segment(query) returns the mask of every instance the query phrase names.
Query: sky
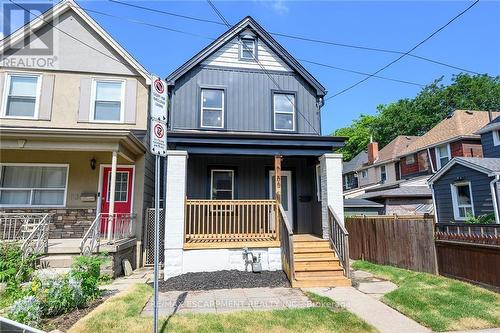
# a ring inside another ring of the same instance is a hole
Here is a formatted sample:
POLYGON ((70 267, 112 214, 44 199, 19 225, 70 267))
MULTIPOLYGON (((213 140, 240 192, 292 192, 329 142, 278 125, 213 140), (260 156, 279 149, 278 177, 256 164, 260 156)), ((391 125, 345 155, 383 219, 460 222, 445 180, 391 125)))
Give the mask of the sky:
MULTIPOLYGON (((269 32, 281 33, 340 43, 406 52, 471 4, 465 1, 276 1, 255 0, 251 1, 213 1, 229 23, 234 24, 249 14, 269 32)), ((106 1, 94 0, 78 0, 79 5, 85 8, 121 17, 122 19, 87 12, 98 22, 150 72, 165 77, 211 42, 208 38, 216 38, 226 30, 226 26, 164 15, 106 1), (174 32, 133 23, 123 18, 145 22, 193 34, 174 32)), ((466 13, 417 49, 411 53, 475 72, 500 76, 500 1, 489 1, 483 0, 466 13)), ((419 86, 375 78, 371 78, 365 82, 329 100, 322 109, 322 134, 328 135, 338 128, 346 126, 362 114, 376 114, 378 105, 390 103, 403 98, 412 98, 421 90, 419 86)), ((394 60, 399 54, 383 53, 302 41, 276 36, 276 40, 296 58, 367 73, 372 73, 394 60)), ((459 70, 424 61, 407 56, 377 75, 425 85, 442 76, 444 83, 449 83, 453 74, 458 74, 459 70)), ((134 4, 215 21, 219 19, 206 1, 142 1, 120 0, 134 4)), ((340 71, 302 62, 303 66, 323 84, 328 91, 327 97, 331 96, 365 77, 361 75, 340 71)))

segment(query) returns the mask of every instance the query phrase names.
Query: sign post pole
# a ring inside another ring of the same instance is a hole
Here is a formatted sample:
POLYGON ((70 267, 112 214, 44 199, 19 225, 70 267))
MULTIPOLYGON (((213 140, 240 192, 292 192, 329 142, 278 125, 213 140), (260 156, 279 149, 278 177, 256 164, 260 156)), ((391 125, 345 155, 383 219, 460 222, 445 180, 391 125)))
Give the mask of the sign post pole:
MULTIPOLYGON (((156 76, 152 76, 153 87, 151 88, 150 107, 151 116, 150 127, 150 152, 155 155, 155 198, 154 202, 155 208, 154 239, 154 300, 153 333, 158 333, 158 297, 159 275, 160 229, 160 183, 161 179, 160 166, 162 157, 166 157, 167 145, 167 128, 166 124, 167 118, 167 97, 166 84, 156 76)), ((166 199, 165 197, 164 213, 166 216, 166 199)))

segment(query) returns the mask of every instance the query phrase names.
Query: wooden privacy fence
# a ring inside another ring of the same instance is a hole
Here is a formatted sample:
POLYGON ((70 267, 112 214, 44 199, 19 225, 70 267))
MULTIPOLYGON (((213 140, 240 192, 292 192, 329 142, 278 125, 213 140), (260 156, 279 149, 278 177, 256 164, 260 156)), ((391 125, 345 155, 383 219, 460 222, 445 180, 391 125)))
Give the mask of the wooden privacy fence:
POLYGON ((349 245, 350 257, 356 260, 363 259, 374 263, 390 265, 422 272, 438 273, 434 240, 434 221, 432 216, 395 216, 353 216, 345 219, 345 225, 349 235, 349 245))

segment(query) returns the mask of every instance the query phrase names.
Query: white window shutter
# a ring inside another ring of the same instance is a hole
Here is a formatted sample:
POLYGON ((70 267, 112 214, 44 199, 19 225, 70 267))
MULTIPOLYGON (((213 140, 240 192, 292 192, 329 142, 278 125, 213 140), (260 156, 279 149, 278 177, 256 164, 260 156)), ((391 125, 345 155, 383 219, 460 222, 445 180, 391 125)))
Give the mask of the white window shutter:
POLYGON ((133 124, 136 122, 137 98, 137 79, 127 79, 125 85, 125 94, 124 117, 124 122, 127 123, 133 124))
POLYGON ((53 99, 54 85, 55 79, 55 75, 43 75, 40 79, 42 80, 41 85, 40 103, 39 110, 39 120, 51 120, 51 115, 53 99))
POLYGON ((91 96, 92 82, 92 78, 82 78, 80 81, 80 98, 78 114, 78 122, 86 122, 90 121, 91 96))

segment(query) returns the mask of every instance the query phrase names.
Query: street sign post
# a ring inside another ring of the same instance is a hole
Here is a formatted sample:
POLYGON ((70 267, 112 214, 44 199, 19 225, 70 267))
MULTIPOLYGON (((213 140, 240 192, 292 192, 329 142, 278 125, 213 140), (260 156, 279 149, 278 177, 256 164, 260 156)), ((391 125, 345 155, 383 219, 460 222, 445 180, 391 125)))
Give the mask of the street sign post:
MULTIPOLYGON (((160 165, 161 157, 166 157, 167 147, 167 91, 165 82, 155 75, 151 78, 153 83, 151 88, 150 105, 151 116, 150 125, 150 152, 155 155, 155 217, 154 240, 154 317, 153 332, 158 333, 158 291, 159 269, 159 246, 160 242, 159 237, 160 218, 159 217, 160 195, 160 165)), ((165 199, 164 212, 167 209, 165 199)))

